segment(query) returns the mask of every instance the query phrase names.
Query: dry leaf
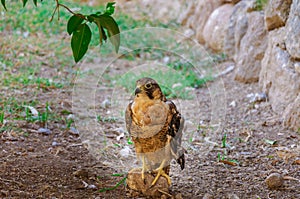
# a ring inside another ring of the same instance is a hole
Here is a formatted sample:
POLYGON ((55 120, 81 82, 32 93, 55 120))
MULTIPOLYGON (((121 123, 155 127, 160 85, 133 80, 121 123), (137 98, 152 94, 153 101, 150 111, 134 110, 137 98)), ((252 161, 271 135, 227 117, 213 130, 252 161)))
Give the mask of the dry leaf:
POLYGON ((279 158, 281 158, 286 162, 284 163, 288 163, 289 159, 294 158, 292 157, 296 157, 297 154, 293 152, 286 150, 284 151, 278 151, 276 152, 279 158))
POLYGON ((22 107, 28 108, 33 116, 37 116, 40 114, 38 112, 34 107, 25 105, 25 106, 22 107))

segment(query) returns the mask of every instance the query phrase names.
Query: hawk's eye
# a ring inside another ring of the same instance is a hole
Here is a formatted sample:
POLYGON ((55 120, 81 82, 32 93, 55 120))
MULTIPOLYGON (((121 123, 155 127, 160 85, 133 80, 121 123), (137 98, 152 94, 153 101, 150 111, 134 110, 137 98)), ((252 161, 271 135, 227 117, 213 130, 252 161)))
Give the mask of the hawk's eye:
POLYGON ((147 83, 145 86, 146 89, 150 89, 152 86, 152 84, 151 83, 147 83))

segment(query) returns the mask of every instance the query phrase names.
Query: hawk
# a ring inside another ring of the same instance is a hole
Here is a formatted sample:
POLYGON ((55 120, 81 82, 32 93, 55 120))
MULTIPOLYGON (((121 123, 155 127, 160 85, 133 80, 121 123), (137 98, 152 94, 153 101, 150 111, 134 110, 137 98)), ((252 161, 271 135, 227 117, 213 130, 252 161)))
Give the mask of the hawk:
POLYGON ((136 86, 134 98, 127 107, 125 115, 126 127, 134 144, 137 156, 142 162, 142 179, 145 180, 144 173, 148 171, 152 171, 157 174, 152 182, 151 186, 155 185, 160 176, 166 177, 169 186, 171 182, 169 175, 170 165, 170 160, 175 159, 182 169, 184 169, 185 160, 184 155, 184 150, 181 146, 182 131, 184 123, 184 119, 183 118, 172 101, 166 99, 165 95, 162 92, 160 87, 156 81, 148 77, 144 77, 136 81, 136 86))

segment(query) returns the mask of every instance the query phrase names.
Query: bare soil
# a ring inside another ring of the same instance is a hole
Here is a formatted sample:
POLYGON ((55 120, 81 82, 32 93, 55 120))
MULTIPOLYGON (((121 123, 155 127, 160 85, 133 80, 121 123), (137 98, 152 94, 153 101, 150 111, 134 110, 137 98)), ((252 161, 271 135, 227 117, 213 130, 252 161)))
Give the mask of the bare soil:
MULTIPOLYGON (((174 162, 171 166, 171 174, 172 184, 170 191, 174 198, 283 198, 300 198, 300 169, 299 160, 300 156, 299 133, 293 132, 282 126, 281 117, 273 112, 268 101, 250 103, 247 94, 259 92, 258 83, 248 84, 241 84, 233 80, 233 72, 223 76, 226 99, 226 117, 222 130, 218 132, 218 137, 214 136, 209 124, 211 116, 210 109, 211 98, 209 89, 205 87, 197 89, 194 92, 197 98, 193 100, 174 100, 184 114, 187 126, 185 130, 188 132, 184 137, 185 146, 187 150, 186 159, 186 167, 182 172, 174 162), (272 190, 267 187, 265 181, 270 173, 279 173, 285 178, 283 186, 272 190), (222 136, 227 133, 226 148, 221 148, 222 136), (192 130, 195 124, 201 128, 192 130), (268 143, 266 139, 277 143, 268 143)), ((45 124, 31 123, 24 121, 7 121, 13 122, 19 127, 19 132, 8 130, 0 134, 0 198, 128 198, 124 183, 112 190, 100 191, 104 188, 112 188, 125 177, 111 174, 124 173, 139 164, 135 159, 133 146, 129 145, 129 156, 124 156, 120 152, 128 142, 128 135, 124 127, 124 119, 120 117, 115 121, 107 120, 100 121, 101 128, 105 133, 107 147, 102 156, 96 155, 80 137, 74 130, 67 130, 63 123, 48 123, 47 128, 51 130, 50 134, 39 133, 38 129, 45 124)), ((68 109, 72 113, 72 88, 66 88, 40 92, 39 99, 46 102, 50 97, 57 106, 52 108, 58 112, 63 109, 68 109)), ((103 84, 97 100, 100 104, 112 95, 112 88, 103 84)), ((115 109, 110 111, 114 106, 99 106, 98 110, 101 114, 109 116, 115 109)), ((128 70, 128 65, 123 62, 118 69, 118 73, 128 70)), ((123 92, 125 102, 119 104, 125 104, 129 102, 130 93, 123 92)), ((11 91, 17 97, 24 97, 24 95, 19 95, 11 91)))

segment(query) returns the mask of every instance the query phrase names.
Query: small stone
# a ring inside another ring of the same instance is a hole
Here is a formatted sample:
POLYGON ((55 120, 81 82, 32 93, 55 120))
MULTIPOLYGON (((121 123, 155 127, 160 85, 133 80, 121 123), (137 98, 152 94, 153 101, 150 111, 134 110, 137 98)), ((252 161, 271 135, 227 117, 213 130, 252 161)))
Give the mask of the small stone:
POLYGON ((250 93, 252 94, 248 94, 247 97, 248 99, 249 97, 249 102, 252 103, 266 101, 267 99, 267 95, 264 93, 250 93))
POLYGON ((271 174, 267 177, 265 181, 269 189, 274 189, 278 188, 282 186, 284 181, 283 177, 279 174, 277 173, 273 173, 271 174))
POLYGON ((182 87, 182 84, 180 83, 176 83, 172 85, 172 89, 176 88, 177 87, 182 87))
POLYGON ((101 103, 101 107, 103 108, 107 108, 111 106, 111 104, 110 100, 106 99, 101 103))
POLYGON ((298 62, 294 64, 295 70, 296 72, 300 74, 300 62, 298 62))
POLYGON ((50 135, 51 134, 51 130, 50 130, 46 128, 39 128, 38 130, 38 134, 39 133, 46 135, 50 135))
POLYGON ((232 101, 229 105, 231 107, 236 107, 236 101, 232 101))
POLYGON ((53 141, 51 145, 54 146, 58 146, 59 144, 55 141, 53 141))
POLYGON ((182 195, 183 194, 180 193, 176 194, 175 199, 183 199, 182 195))
POLYGON ((74 135, 79 135, 79 130, 73 127, 70 127, 70 133, 74 135))
POLYGON ((74 176, 77 177, 84 178, 88 178, 88 171, 85 169, 80 169, 74 172, 73 173, 74 176))
POLYGON ((203 198, 201 199, 213 199, 213 196, 207 193, 203 196, 203 198))
POLYGON ((120 154, 121 156, 126 158, 127 157, 128 157, 131 152, 131 149, 127 146, 125 146, 121 151, 120 149, 120 154))
POLYGON ((165 56, 163 59, 163 62, 166 64, 170 62, 170 57, 169 56, 165 56))
POLYGON ((90 186, 89 184, 87 188, 90 189, 97 189, 97 186, 93 184, 90 184, 90 186))

